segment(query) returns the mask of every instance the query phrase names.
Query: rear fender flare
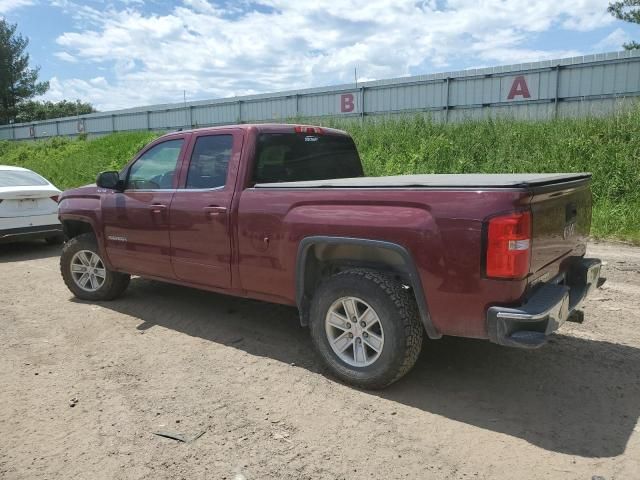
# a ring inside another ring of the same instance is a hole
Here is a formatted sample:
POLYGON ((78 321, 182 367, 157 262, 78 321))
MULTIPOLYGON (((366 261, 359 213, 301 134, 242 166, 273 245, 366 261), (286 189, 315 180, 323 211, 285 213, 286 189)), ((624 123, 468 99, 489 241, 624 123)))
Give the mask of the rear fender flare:
POLYGON ((308 320, 310 297, 307 291, 309 286, 304 283, 308 281, 307 268, 309 256, 313 247, 320 246, 327 246, 354 245, 391 252, 401 257, 400 265, 394 265, 395 269, 408 281, 413 291, 418 308, 420 317, 429 338, 438 339, 442 336, 432 323, 420 276, 412 257, 406 248, 398 244, 386 241, 347 237, 317 236, 305 237, 299 244, 296 261, 296 301, 300 314, 301 325, 308 325, 308 320))

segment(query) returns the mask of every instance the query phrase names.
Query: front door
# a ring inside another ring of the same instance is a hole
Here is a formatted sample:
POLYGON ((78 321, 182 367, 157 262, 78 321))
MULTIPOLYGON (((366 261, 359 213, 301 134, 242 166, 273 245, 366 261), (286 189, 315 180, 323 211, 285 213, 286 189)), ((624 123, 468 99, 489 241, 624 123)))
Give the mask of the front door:
POLYGON ((193 147, 189 160, 184 187, 175 191, 170 211, 171 221, 170 238, 174 271, 178 279, 200 285, 219 288, 229 288, 231 284, 231 236, 230 213, 236 175, 234 168, 229 168, 230 164, 237 168, 242 144, 242 131, 230 129, 196 135, 192 142, 193 147))
POLYGON ((179 161, 185 142, 184 138, 179 137, 165 140, 150 147, 132 164, 126 173, 125 190, 104 196, 102 207, 105 243, 107 256, 115 268, 132 273, 174 279, 170 256, 169 219, 169 210, 176 186, 179 161))

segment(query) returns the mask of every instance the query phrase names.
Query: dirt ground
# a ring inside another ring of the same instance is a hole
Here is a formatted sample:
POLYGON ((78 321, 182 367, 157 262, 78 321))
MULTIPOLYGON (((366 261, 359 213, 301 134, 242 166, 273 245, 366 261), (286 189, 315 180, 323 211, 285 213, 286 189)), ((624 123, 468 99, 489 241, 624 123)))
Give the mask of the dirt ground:
POLYGON ((590 244, 590 255, 605 259, 607 283, 587 304, 585 324, 565 324, 548 346, 532 352, 509 349, 481 341, 450 338, 427 342, 416 367, 404 380, 381 392, 362 392, 328 378, 312 350, 307 330, 300 327, 293 309, 217 295, 135 278, 123 299, 98 305, 73 300, 58 273, 58 248, 36 242, 0 248, 0 479, 313 479, 392 478, 449 479, 640 479, 640 249, 614 244, 590 244), (189 444, 152 434, 160 431, 202 436, 189 444))

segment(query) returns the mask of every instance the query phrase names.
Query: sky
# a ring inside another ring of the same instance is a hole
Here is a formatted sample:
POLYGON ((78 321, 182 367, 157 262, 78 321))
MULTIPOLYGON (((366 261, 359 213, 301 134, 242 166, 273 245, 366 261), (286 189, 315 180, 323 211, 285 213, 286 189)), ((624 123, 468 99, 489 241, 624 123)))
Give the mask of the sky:
POLYGON ((30 40, 31 65, 40 65, 40 79, 50 81, 50 89, 41 99, 56 101, 64 99, 88 101, 102 111, 161 103, 182 103, 184 90, 187 101, 350 83, 354 81, 354 68, 362 81, 534 61, 621 50, 622 42, 640 39, 640 27, 615 20, 606 12, 607 0, 191 0, 166 1, 154 0, 0 0, 0 15, 18 26, 18 30, 30 40))

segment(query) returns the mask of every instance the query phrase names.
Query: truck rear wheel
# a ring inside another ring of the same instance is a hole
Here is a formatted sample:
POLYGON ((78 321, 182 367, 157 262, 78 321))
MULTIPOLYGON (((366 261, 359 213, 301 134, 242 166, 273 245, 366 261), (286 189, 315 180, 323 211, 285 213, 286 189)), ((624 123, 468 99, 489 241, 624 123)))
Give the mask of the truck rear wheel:
POLYGON ((116 298, 124 292, 130 282, 130 275, 108 270, 99 250, 93 233, 86 233, 70 239, 63 247, 60 262, 61 273, 65 283, 71 292, 78 298, 85 300, 111 300, 116 298))
POLYGON ((408 290, 390 276, 376 271, 361 269, 352 269, 333 275, 323 282, 314 295, 311 307, 310 324, 312 340, 322 359, 336 377, 355 386, 373 389, 383 388, 398 380, 412 368, 418 357, 422 345, 423 329, 414 299, 408 290))

